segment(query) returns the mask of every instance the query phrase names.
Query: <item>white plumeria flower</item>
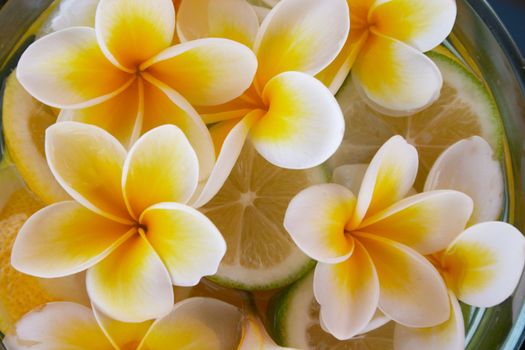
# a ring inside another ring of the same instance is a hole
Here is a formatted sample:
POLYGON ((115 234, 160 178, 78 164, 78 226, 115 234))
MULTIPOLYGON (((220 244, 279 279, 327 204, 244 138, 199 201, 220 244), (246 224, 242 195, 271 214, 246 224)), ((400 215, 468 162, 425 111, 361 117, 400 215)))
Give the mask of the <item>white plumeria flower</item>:
POLYGON ((213 105, 226 102, 241 95, 251 85, 257 66, 256 57, 250 49, 234 41, 220 38, 209 38, 173 45, 176 21, 174 6, 172 0, 100 0, 97 6, 94 28, 82 26, 67 27, 38 39, 27 48, 21 57, 16 72, 18 80, 31 95, 45 104, 62 109, 58 121, 75 121, 99 126, 112 134, 128 149, 140 135, 157 126, 167 124, 177 125, 183 131, 197 153, 200 165, 200 181, 209 177, 216 160, 213 141, 205 125, 192 105, 213 105))
MULTIPOLYGON (((369 105, 381 112, 395 116, 413 113, 425 108, 438 98, 442 84, 441 73, 435 64, 423 54, 442 43, 451 31, 455 21, 457 9, 455 0, 347 0, 351 18, 351 32, 344 47, 336 59, 317 76, 334 93, 338 91, 348 74, 352 70, 354 83, 369 105)), ((264 0, 270 6, 274 6, 280 0, 264 0)))
POLYGON ((460 190, 471 195, 474 201, 474 214, 470 221, 473 225, 462 233, 442 252, 433 255, 429 258, 442 274, 449 288, 450 302, 453 311, 448 321, 436 327, 419 329, 396 325, 395 336, 395 350, 437 349, 458 350, 464 349, 465 332, 463 319, 458 300, 470 305, 480 307, 489 307, 499 304, 511 295, 518 283, 525 264, 525 237, 513 226, 503 222, 494 222, 499 216, 503 207, 504 182, 500 165, 494 158, 494 154, 489 144, 480 137, 475 136, 458 142, 447 149, 437 160, 430 172, 425 185, 425 190, 433 190, 437 188, 443 188, 460 190))
MULTIPOLYGON (((261 24, 252 6, 244 0, 183 0, 177 16, 177 32, 182 42, 209 37, 222 37, 238 41, 252 48, 258 59, 258 69, 252 85, 242 96, 228 103, 212 107, 197 107, 206 124, 216 124, 210 129, 219 153, 214 175, 221 178, 216 187, 223 184, 240 153, 245 140, 249 139, 264 158, 277 166, 296 169, 309 168, 320 164, 332 155, 342 141, 344 130, 344 120, 339 106, 329 90, 313 76, 322 70, 337 56, 347 37, 349 30, 349 12, 345 0, 286 0, 281 2, 268 13, 261 24)), ((204 192, 213 192, 210 187, 204 192)), ((203 202, 208 199, 203 195, 203 202)), ((196 205, 202 202, 198 199, 196 205)))
POLYGON ((181 130, 172 125, 164 125, 151 130, 142 136, 128 153, 114 136, 95 126, 74 122, 60 122, 47 129, 45 147, 48 163, 57 181, 74 200, 55 203, 35 213, 25 222, 14 243, 11 263, 17 270, 35 276, 46 278, 62 277, 87 270, 86 282, 88 293, 95 306, 113 318, 127 322, 138 322, 163 316, 170 311, 173 303, 173 284, 181 286, 195 286, 203 276, 214 274, 226 250, 226 242, 212 222, 200 212, 186 204, 196 191, 199 171, 197 156, 181 130))
POLYGON ((335 184, 313 186, 301 192, 292 200, 286 213, 284 225, 297 245, 308 255, 319 262, 315 270, 314 291, 317 300, 321 306, 320 315, 323 326, 339 339, 347 339, 363 331, 379 308, 388 317, 406 326, 427 327, 442 323, 449 318, 450 310, 446 286, 438 272, 422 254, 431 254, 444 249, 464 228, 472 212, 472 200, 461 192, 449 190, 432 191, 405 198, 414 183, 418 167, 417 151, 400 136, 394 136, 381 147, 366 170, 357 198, 348 188, 335 184))
POLYGON ((238 327, 242 315, 236 307, 214 299, 198 297, 184 300, 174 305, 168 315, 156 320, 139 323, 123 323, 109 318, 99 311, 82 305, 68 302, 59 302, 49 303, 25 315, 17 324, 12 334, 8 334, 4 341, 8 350, 25 350, 36 349, 45 350, 68 349, 103 350, 161 350, 184 349, 233 350, 238 342, 238 327))

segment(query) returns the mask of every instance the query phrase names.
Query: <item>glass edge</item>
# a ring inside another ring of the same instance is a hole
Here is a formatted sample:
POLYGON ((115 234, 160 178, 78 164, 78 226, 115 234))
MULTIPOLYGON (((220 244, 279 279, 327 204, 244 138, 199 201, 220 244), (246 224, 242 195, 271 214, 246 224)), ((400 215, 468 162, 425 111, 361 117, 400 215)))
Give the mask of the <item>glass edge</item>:
MULTIPOLYGON (((469 5, 473 8, 487 26, 494 37, 505 54, 514 72, 521 89, 522 95, 525 96, 525 60, 520 50, 506 27, 495 11, 486 0, 466 0, 469 5)), ((501 348, 505 350, 513 350, 520 349, 525 341, 525 303, 519 312, 518 316, 515 320, 512 328, 501 348)))
POLYGON ((525 59, 509 31, 496 12, 488 2, 487 0, 465 0, 476 12, 489 28, 492 33, 509 60, 509 62, 513 68, 520 83, 523 95, 525 96, 525 59))

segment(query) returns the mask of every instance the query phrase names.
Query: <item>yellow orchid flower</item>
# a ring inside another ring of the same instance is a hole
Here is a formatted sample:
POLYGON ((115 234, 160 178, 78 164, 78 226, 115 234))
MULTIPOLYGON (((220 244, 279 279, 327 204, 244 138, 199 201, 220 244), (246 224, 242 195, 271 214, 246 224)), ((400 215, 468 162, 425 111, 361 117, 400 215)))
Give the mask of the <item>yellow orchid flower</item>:
POLYGON ((225 180, 240 152, 246 138, 250 139, 260 154, 270 162, 281 167, 299 169, 313 167, 323 162, 334 153, 342 140, 344 129, 344 120, 338 104, 326 87, 312 76, 318 73, 334 59, 342 47, 349 31, 348 6, 344 0, 286 0, 271 10, 260 25, 254 8, 243 0, 183 0, 177 16, 177 31, 179 38, 183 41, 209 37, 222 37, 236 40, 252 47, 258 59, 258 68, 253 84, 247 92, 240 97, 228 103, 212 107, 197 107, 207 124, 216 124, 210 130, 219 151, 217 170, 225 180), (239 127, 245 131, 238 132, 239 127))
POLYGON ((442 76, 436 65, 422 53, 432 49, 442 43, 451 31, 454 24, 457 10, 455 0, 347 0, 350 9, 351 23, 351 31, 344 48, 332 64, 319 74, 319 78, 330 87, 331 91, 336 93, 351 69, 354 84, 370 106, 382 112, 394 115, 414 113, 428 106, 439 97, 442 84, 442 76))
POLYGON ((470 305, 480 307, 490 307, 501 303, 511 295, 518 283, 525 264, 525 239, 522 233, 507 223, 492 221, 498 219, 503 206, 504 181, 500 165, 494 158, 494 153, 488 143, 480 137, 475 136, 458 142, 447 149, 437 160, 430 172, 425 185, 426 191, 442 188, 460 190, 471 195, 474 201, 473 215, 469 223, 473 225, 460 234, 445 250, 429 256, 430 260, 443 276, 449 289, 450 303, 453 311, 447 322, 435 327, 417 329, 396 325, 395 336, 395 347, 400 350, 431 349, 464 350, 465 332, 463 318, 458 300, 470 305))
POLYGON ((46 132, 45 151, 50 168, 59 183, 74 200, 56 203, 37 212, 22 226, 13 247, 11 264, 21 272, 44 278, 60 277, 87 270, 86 283, 89 296, 95 306, 111 317, 125 322, 138 322, 163 316, 170 310, 173 303, 173 284, 181 286, 195 286, 203 276, 215 273, 226 249, 226 244, 220 233, 207 217, 186 204, 194 193, 198 183, 198 162, 196 154, 180 129, 172 125, 164 125, 151 130, 142 136, 127 153, 118 140, 102 129, 91 125, 74 122, 61 122, 50 127, 46 132))
POLYGON ((28 313, 18 322, 12 334, 8 334, 4 341, 8 350, 27 350, 36 348, 44 350, 69 349, 112 350, 171 350, 175 349, 216 350, 233 350, 238 342, 238 325, 242 316, 237 308, 226 303, 210 298, 198 297, 184 300, 174 305, 167 315, 154 321, 139 323, 125 323, 116 321, 109 318, 95 308, 91 309, 83 305, 67 302, 48 303, 39 308, 28 313))
POLYGON ((247 314, 244 318, 242 332, 241 340, 236 350, 293 350, 295 349, 284 347, 278 346, 271 338, 267 333, 265 328, 263 324, 256 317, 251 314, 247 314))
POLYGON ((472 212, 472 200, 461 192, 449 190, 432 191, 404 198, 412 187, 417 173, 418 161, 417 151, 400 136, 394 136, 381 147, 366 170, 357 198, 348 188, 337 184, 328 184, 313 186, 299 193, 290 203, 285 216, 284 225, 297 245, 308 255, 319 262, 315 270, 314 287, 315 296, 321 307, 320 312, 321 322, 327 330, 339 339, 347 339, 360 333, 372 319, 378 307, 389 318, 403 325, 414 327, 430 327, 444 322, 449 318, 450 310, 446 286, 438 272, 422 254, 431 254, 444 249, 464 228, 472 212))
POLYGON ((17 78, 28 92, 43 103, 64 110, 59 117, 59 121, 77 121, 100 126, 116 137, 128 148, 141 134, 157 126, 165 124, 175 124, 183 130, 199 156, 201 180, 208 177, 215 161, 213 143, 208 131, 192 105, 212 105, 226 102, 240 95, 250 86, 257 67, 257 61, 252 51, 237 42, 223 39, 204 39, 171 46, 175 31, 175 16, 174 5, 171 0, 101 0, 98 4, 95 21, 95 28, 83 27, 71 27, 50 34, 34 42, 23 54, 18 64, 17 78))

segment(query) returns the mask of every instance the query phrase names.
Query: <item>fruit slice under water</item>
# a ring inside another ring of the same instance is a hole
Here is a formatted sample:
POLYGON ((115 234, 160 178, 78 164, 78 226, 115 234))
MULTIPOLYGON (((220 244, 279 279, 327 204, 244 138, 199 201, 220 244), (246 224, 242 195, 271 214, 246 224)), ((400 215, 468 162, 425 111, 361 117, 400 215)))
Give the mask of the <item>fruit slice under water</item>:
POLYGON ((2 119, 5 138, 9 155, 29 187, 43 202, 50 203, 70 199, 52 175, 45 158, 44 147, 45 131, 47 127, 56 122, 57 116, 55 110, 41 103, 28 94, 18 81, 14 71, 7 80, 3 98, 2 111, 2 119))
POLYGON ((293 170, 283 169, 272 165, 262 158, 248 143, 244 148, 231 174, 221 190, 202 210, 217 226, 225 238, 228 248, 217 274, 210 278, 215 282, 224 286, 247 290, 267 290, 281 287, 292 283, 311 269, 314 263, 297 248, 283 226, 284 215, 290 200, 301 190, 311 185, 324 182, 328 179, 324 167, 319 167, 307 170, 293 170))
POLYGON ((498 156, 501 156, 502 150, 503 131, 496 104, 483 83, 474 75, 457 61, 439 53, 431 52, 427 55, 436 63, 442 73, 444 82, 440 97, 433 105, 414 115, 405 117, 394 117, 383 115, 370 108, 359 94, 349 76, 336 96, 346 118, 346 128, 344 140, 337 152, 328 162, 331 168, 346 164, 369 163, 375 153, 386 140, 397 134, 404 136, 408 141, 418 149, 420 161, 420 168, 415 187, 420 191, 429 170, 439 155, 449 146, 461 139, 476 135, 480 136, 489 142, 498 156))

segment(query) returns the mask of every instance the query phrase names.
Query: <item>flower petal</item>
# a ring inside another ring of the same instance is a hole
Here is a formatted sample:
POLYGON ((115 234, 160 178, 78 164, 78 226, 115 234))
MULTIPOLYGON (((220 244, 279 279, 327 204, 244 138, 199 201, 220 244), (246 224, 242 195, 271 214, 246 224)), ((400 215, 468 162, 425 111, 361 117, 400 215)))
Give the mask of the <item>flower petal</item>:
POLYGON ((398 202, 384 210, 367 219, 359 226, 359 230, 393 240, 413 248, 423 255, 428 255, 443 250, 464 230, 472 212, 473 205, 471 198, 462 192, 447 190, 439 190, 414 195, 398 202))
POLYGON ((84 349, 113 350, 113 347, 98 325, 90 309, 82 305, 69 302, 52 302, 44 305, 40 308, 34 310, 25 315, 16 325, 15 334, 11 336, 8 345, 8 349, 34 349, 45 350, 68 349, 84 349))
POLYGON ((31 275, 46 278, 60 277, 73 274, 87 269, 105 257, 128 237, 127 232, 132 228, 107 219, 94 213, 73 201, 64 201, 45 207, 31 216, 22 227, 14 244, 11 259, 12 265, 18 270, 31 275))
POLYGON ((439 96, 443 81, 440 71, 432 60, 417 50, 401 42, 374 32, 368 38, 366 43, 361 50, 352 70, 353 81, 358 90, 372 107, 383 113, 395 115, 401 113, 405 115, 419 111, 434 102, 439 96))
POLYGON ((474 202, 474 209, 470 220, 471 224, 487 221, 498 220, 503 208, 504 184, 503 174, 500 163, 494 157, 494 153, 490 145, 482 137, 475 136, 459 141, 448 148, 441 154, 434 164, 428 175, 424 189, 426 191, 437 189, 450 189, 460 191, 470 196, 474 202))
POLYGON ((425 52, 430 50, 442 43, 452 30, 456 17, 457 8, 455 0, 391 0, 379 2, 379 6, 375 6, 370 14, 370 22, 374 23, 374 29, 386 36, 391 37, 408 44, 420 51, 425 52))
POLYGON ((192 286, 197 284, 203 276, 215 274, 220 262, 226 251, 226 244, 221 234, 211 221, 203 214, 188 206, 176 203, 161 203, 148 208, 144 212, 140 220, 141 224, 147 227, 146 237, 166 266, 171 276, 173 284, 180 286, 192 286))
POLYGON ((284 220, 284 226, 300 249, 312 258, 321 262, 330 264, 343 262, 351 256, 354 249, 354 239, 345 235, 345 224, 350 219, 355 207, 356 197, 346 188, 336 184, 322 184, 309 187, 298 194, 291 200, 287 209, 284 220))
POLYGON ((129 148, 135 142, 139 135, 142 125, 143 106, 142 105, 143 94, 139 86, 143 84, 140 79, 136 79, 132 85, 119 94, 99 104, 89 107, 81 109, 72 109, 62 110, 58 119, 60 121, 74 121, 94 125, 99 127, 107 131, 121 142, 124 147, 129 148))
POLYGON ((346 43, 339 53, 339 54, 328 66, 316 75, 316 78, 323 82, 330 90, 335 95, 339 90, 346 79, 357 58, 360 51, 364 44, 365 44, 369 34, 367 30, 355 30, 351 29, 349 36, 346 43))
POLYGON ((133 81, 134 77, 119 70, 108 61, 99 48, 94 29, 85 27, 74 27, 50 34, 36 41, 25 50, 18 63, 17 72, 17 78, 27 91, 33 96, 45 104, 58 108, 84 108, 104 101, 117 94, 124 89, 133 81))
POLYGON ((364 218, 373 215, 400 200, 409 192, 416 178, 418 166, 418 155, 416 149, 400 136, 394 136, 385 143, 377 152, 373 158, 363 178, 354 216, 348 226, 351 229, 358 227, 364 218))
POLYGON ((317 74, 335 58, 345 43, 349 32, 350 24, 349 8, 345 0, 286 0, 276 5, 265 18, 258 33, 254 47, 259 61, 259 68, 257 74, 257 85, 262 89, 268 81, 280 73, 290 71, 298 71, 313 75, 317 74))
POLYGON ((153 321, 151 320, 139 323, 126 323, 115 320, 109 317, 92 305, 93 313, 97 322, 104 333, 116 349, 125 349, 131 347, 132 344, 136 345, 140 343, 151 327, 153 321))
POLYGON ((359 193, 360 188, 367 169, 369 164, 351 164, 349 165, 343 165, 338 167, 333 171, 332 180, 335 183, 342 185, 346 187, 352 191, 352 193, 359 193))
POLYGON ((389 317, 398 323, 411 327, 431 327, 446 321, 450 315, 450 308, 446 286, 438 271, 433 267, 429 261, 415 251, 399 243, 380 237, 359 232, 356 239, 363 244, 372 259, 379 278, 381 293, 379 303, 380 309, 389 317))
POLYGON ((165 83, 185 97, 193 105, 214 105, 227 102, 241 95, 251 84, 257 68, 257 59, 249 48, 239 43, 227 39, 207 38, 179 44, 165 50, 141 65, 141 69, 152 75, 157 79, 165 83))
POLYGON ((128 154, 123 169, 122 186, 126 203, 130 211, 137 219, 149 206, 163 202, 174 202, 185 203, 190 199, 198 184, 198 159, 193 149, 182 131, 173 125, 163 125, 151 130, 145 134, 133 145, 128 154))
POLYGON ((465 350, 465 333, 463 317, 460 305, 453 293, 449 293, 450 297, 451 313, 450 318, 444 323, 434 327, 426 328, 411 328, 396 324, 394 334, 394 349, 399 350, 441 349, 452 350, 465 350))
POLYGON ((172 1, 168 0, 101 0, 97 9, 95 24, 98 42, 102 50, 111 62, 122 69, 133 72, 137 69, 140 64, 170 46, 175 29, 175 13, 172 1))
POLYGON ((230 350, 235 348, 239 340, 238 331, 241 315, 237 308, 224 302, 211 298, 195 297, 177 303, 168 315, 156 321, 142 343, 138 348, 143 349, 168 350, 175 349, 199 350, 203 349, 210 350, 230 350))
POLYGON ((487 222, 472 226, 465 231, 451 244, 442 257, 442 262, 446 275, 447 282, 460 300, 470 305, 481 307, 489 307, 499 304, 512 294, 518 283, 525 263, 525 239, 520 231, 511 225, 501 222, 487 222))
POLYGON ((265 328, 261 321, 251 314, 245 314, 242 327, 242 337, 236 350, 296 350, 291 348, 278 346, 267 333, 265 328))
POLYGON ((259 322, 254 317, 250 315, 251 316, 245 316, 242 329, 242 336, 238 346, 236 350, 266 350, 264 347, 265 343, 264 332, 259 322))
POLYGON ((126 154, 124 147, 113 137, 102 129, 95 126, 73 122, 61 122, 51 126, 46 130, 45 147, 46 156, 50 169, 61 186, 78 202, 98 214, 119 222, 130 223, 130 218, 125 206, 121 188, 122 170, 126 154))
POLYGON ((177 32, 181 41, 188 41, 201 38, 214 37, 230 39, 241 43, 251 48, 259 28, 259 21, 256 13, 250 4, 244 0, 223 0, 219 1, 207 0, 192 0, 183 2, 177 14, 177 32))
POLYGON ((135 234, 103 260, 88 270, 86 280, 86 285, 89 296, 95 306, 111 318, 124 322, 141 322, 166 315, 171 309, 174 297, 172 285, 169 274, 159 257, 145 238, 141 235, 135 234))
POLYGON ((275 165, 285 168, 294 169, 302 169, 314 167, 326 161, 337 149, 342 141, 345 125, 341 110, 336 100, 327 88, 320 82, 307 74, 296 72, 286 72, 278 75, 268 82, 264 89, 262 96, 265 103, 268 107, 268 111, 265 116, 256 123, 250 133, 250 138, 258 152, 267 160, 275 165))
POLYGON ((321 306, 320 315, 327 330, 339 340, 345 340, 361 333, 372 319, 377 309, 380 293, 378 277, 371 259, 362 244, 356 241, 354 252, 348 260, 335 265, 319 263, 316 268, 314 278, 314 295, 321 306))
POLYGON ((208 179, 199 185, 200 189, 196 191, 196 195, 190 202, 193 207, 198 208, 204 205, 213 198, 222 187, 234 166, 241 152, 247 136, 250 129, 257 119, 264 115, 264 111, 256 110, 247 115, 239 121, 236 120, 220 123, 212 127, 210 131, 218 146, 216 148, 220 150, 214 167, 208 179))
POLYGON ((156 127, 167 124, 174 124, 182 130, 195 151, 199 160, 199 180, 207 179, 215 162, 215 152, 212 139, 207 127, 195 109, 178 93, 161 82, 146 74, 143 74, 147 80, 145 84, 145 105, 143 131, 144 133, 156 127))

